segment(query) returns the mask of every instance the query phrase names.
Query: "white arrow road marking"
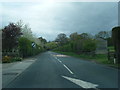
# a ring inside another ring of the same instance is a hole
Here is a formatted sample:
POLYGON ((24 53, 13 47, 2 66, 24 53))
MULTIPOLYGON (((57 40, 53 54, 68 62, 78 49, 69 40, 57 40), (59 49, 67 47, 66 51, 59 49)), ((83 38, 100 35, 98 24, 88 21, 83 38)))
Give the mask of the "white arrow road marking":
POLYGON ((80 86, 83 88, 95 88, 99 85, 95 84, 89 82, 83 81, 82 80, 69 77, 65 76, 61 76, 64 78, 80 86))

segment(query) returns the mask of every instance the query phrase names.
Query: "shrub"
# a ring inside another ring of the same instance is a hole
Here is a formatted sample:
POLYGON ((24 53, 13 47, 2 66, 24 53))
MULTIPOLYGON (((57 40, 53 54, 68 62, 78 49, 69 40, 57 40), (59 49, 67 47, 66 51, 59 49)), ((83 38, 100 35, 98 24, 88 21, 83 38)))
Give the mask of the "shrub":
POLYGON ((10 60, 13 61, 22 61, 22 58, 18 57, 14 57, 10 60))
POLYGON ((5 63, 10 63, 11 61, 11 57, 9 56, 5 56, 2 58, 2 62, 5 63))
POLYGON ((32 52, 31 47, 31 41, 26 38, 23 37, 19 39, 19 46, 20 54, 24 57, 31 55, 32 52))
POLYGON ((93 40, 85 40, 83 44, 83 47, 84 51, 88 51, 89 52, 97 50, 96 49, 96 42, 93 40))
POLYGON ((32 46, 32 41, 31 41, 24 37, 21 37, 19 40, 19 50, 22 57, 25 57, 35 55, 45 50, 44 49, 43 47, 36 44, 35 45, 37 46, 33 47, 32 46))

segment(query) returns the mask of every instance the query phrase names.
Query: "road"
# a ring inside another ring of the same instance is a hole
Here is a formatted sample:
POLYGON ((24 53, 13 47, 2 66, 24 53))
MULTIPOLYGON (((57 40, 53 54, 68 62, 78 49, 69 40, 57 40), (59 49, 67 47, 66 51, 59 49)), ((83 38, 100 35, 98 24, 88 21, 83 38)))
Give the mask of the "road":
POLYGON ((72 57, 52 52, 49 51, 41 54, 36 58, 37 60, 24 71, 19 76, 6 86, 6 88, 117 88, 118 86, 118 70, 113 68, 108 67, 103 65, 97 64, 96 63, 72 57))

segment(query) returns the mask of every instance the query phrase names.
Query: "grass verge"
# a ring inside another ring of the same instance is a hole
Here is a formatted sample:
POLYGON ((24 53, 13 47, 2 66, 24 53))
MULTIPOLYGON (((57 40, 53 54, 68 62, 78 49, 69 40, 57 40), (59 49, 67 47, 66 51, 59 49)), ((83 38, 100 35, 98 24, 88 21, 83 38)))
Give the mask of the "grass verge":
POLYGON ((120 64, 114 64, 114 62, 113 61, 109 61, 107 58, 107 55, 105 54, 98 54, 94 56, 83 54, 77 54, 73 52, 66 52, 56 51, 52 51, 55 52, 67 55, 79 58, 86 60, 93 61, 93 62, 103 64, 111 67, 118 68, 120 69, 120 64))

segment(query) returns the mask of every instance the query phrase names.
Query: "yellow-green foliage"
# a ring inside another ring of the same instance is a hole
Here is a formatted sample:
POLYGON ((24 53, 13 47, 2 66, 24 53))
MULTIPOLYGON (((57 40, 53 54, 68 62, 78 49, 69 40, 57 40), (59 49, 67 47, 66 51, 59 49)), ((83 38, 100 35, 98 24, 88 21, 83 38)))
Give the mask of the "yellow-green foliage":
POLYGON ((10 60, 13 61, 22 61, 22 58, 20 57, 14 57, 10 60))
POLYGON ((5 63, 10 63, 11 61, 11 57, 9 56, 6 56, 2 57, 2 62, 5 63))
POLYGON ((95 51, 96 49, 96 44, 95 40, 94 40, 88 39, 90 40, 85 40, 83 43, 83 47, 84 51, 95 51))
POLYGON ((72 41, 65 45, 59 47, 54 50, 58 51, 71 52, 81 53, 82 51, 82 53, 87 52, 91 52, 96 50, 96 41, 91 39, 86 39, 88 40, 84 40, 72 41))
POLYGON ((20 54, 24 57, 30 56, 38 54, 38 53, 43 51, 44 50, 40 45, 39 47, 36 43, 36 47, 32 47, 32 41, 31 41, 24 37, 21 37, 19 40, 19 48, 20 54))
POLYGON ((58 46, 56 42, 50 42, 46 44, 47 49, 50 50, 56 48, 58 46))

